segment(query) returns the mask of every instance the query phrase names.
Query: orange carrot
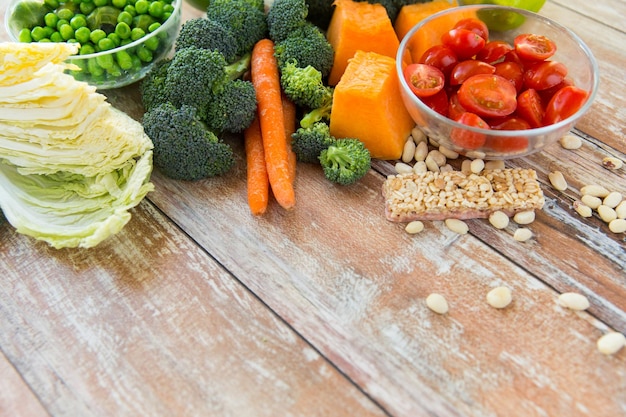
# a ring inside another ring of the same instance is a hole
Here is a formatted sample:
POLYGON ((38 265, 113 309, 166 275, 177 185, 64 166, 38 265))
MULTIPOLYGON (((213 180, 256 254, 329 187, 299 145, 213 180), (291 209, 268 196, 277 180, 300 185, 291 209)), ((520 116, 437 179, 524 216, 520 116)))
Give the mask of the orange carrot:
POLYGON ((297 109, 295 103, 286 96, 283 91, 282 96, 283 113, 285 126, 285 131, 288 148, 288 153, 291 175, 295 178, 291 181, 295 181, 296 166, 297 158, 291 147, 291 136, 296 130, 296 113, 297 109))
POLYGON ((258 111, 268 175, 270 185, 275 198, 284 209, 292 209, 295 204, 295 195, 293 177, 290 170, 288 142, 286 137, 278 66, 274 54, 274 43, 269 39, 262 39, 256 43, 252 51, 251 68, 251 79, 256 91, 258 107, 258 111))
POLYGON ((269 183, 259 120, 257 116, 246 130, 244 130, 244 137, 247 171, 247 196, 249 208, 254 215, 260 215, 266 212, 269 199, 269 183))

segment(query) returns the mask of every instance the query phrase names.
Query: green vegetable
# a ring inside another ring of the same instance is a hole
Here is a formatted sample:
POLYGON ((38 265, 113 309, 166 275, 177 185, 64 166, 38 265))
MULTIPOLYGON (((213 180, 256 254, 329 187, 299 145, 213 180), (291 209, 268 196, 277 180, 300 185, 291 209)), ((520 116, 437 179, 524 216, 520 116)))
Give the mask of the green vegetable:
POLYGON ((146 134, 151 138, 154 144, 154 165, 165 175, 173 179, 191 181, 209 177, 223 175, 231 169, 234 163, 234 155, 231 147, 219 139, 214 133, 210 131, 197 115, 195 107, 184 105, 178 109, 169 103, 164 103, 144 114, 143 123, 146 134))
POLYGON ((322 77, 326 77, 329 74, 334 62, 334 50, 320 29, 308 21, 305 25, 291 32, 289 36, 275 45, 275 53, 279 67, 283 67, 289 62, 294 61, 299 67, 303 68, 310 65, 322 73, 322 77))
POLYGON ((218 93, 214 95, 207 108, 205 119, 207 125, 211 130, 222 132, 240 133, 251 124, 255 117, 257 108, 256 91, 250 81, 236 79, 227 82, 222 90, 218 93))
POLYGON ((323 30, 327 29, 333 14, 335 6, 334 6, 332 1, 326 0, 306 0, 308 7, 308 13, 307 20, 319 27, 323 30))
POLYGON ((297 105, 303 107, 310 109, 316 109, 322 107, 327 103, 332 100, 333 88, 324 84, 321 72, 310 65, 304 68, 298 67, 294 61, 290 61, 281 68, 281 86, 286 95, 297 105))
POLYGON ((269 36, 274 42, 279 42, 287 38, 295 30, 303 26, 307 23, 306 19, 308 14, 308 7, 305 0, 274 0, 267 14, 267 21, 269 36))
POLYGON ((263 5, 261 1, 253 0, 212 0, 207 9, 206 17, 223 25, 235 37, 237 44, 237 55, 241 56, 251 52, 257 41, 267 36, 267 23, 263 5))
POLYGON ((310 127, 316 122, 325 121, 329 120, 331 115, 333 100, 333 96, 331 94, 322 104, 322 105, 309 111, 304 114, 300 121, 300 126, 305 128, 310 127))
POLYGON ((343 138, 337 140, 326 149, 321 152, 319 159, 326 178, 331 181, 343 185, 347 185, 352 184, 359 180, 367 173, 371 166, 371 156, 368 150, 360 140, 353 138, 343 138))
POLYGON ((154 65, 140 84, 140 90, 142 102, 145 110, 148 111, 159 105, 169 101, 168 94, 165 88, 165 83, 167 75, 167 71, 171 63, 171 59, 165 59, 158 62, 154 65))
POLYGON ((300 127, 292 135, 292 149, 296 156, 298 161, 308 163, 320 163, 319 157, 322 151, 326 149, 335 142, 335 138, 331 136, 328 124, 322 122, 318 122, 307 128, 300 127))
POLYGON ((195 18, 187 21, 182 25, 175 44, 175 50, 180 50, 192 46, 203 49, 212 50, 217 50, 223 54, 227 62, 232 62, 236 59, 238 51, 238 46, 237 41, 231 32, 219 22, 206 18, 195 18))

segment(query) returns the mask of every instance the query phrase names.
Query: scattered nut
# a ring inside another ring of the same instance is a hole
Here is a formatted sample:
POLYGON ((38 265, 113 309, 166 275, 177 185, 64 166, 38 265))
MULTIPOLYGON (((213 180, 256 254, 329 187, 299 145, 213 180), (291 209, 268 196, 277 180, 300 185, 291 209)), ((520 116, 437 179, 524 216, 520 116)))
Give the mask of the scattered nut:
POLYGON ((417 161, 425 161, 426 157, 428 154, 428 146, 427 142, 424 141, 417 143, 414 158, 417 161))
POLYGON ((611 170, 615 170, 620 169, 623 165, 623 161, 617 158, 613 157, 604 157, 602 161, 602 166, 606 168, 611 170))
POLYGON ((602 203, 602 199, 599 198, 594 196, 588 195, 583 195, 581 198, 582 203, 592 209, 597 209, 602 203))
POLYGON ((626 337, 622 333, 616 332, 609 332, 600 337, 597 342, 597 347, 599 351, 603 354, 607 355, 611 355, 616 353, 626 345, 626 337))
POLYGON ((399 174, 404 174, 411 173, 413 172, 413 168, 411 165, 401 162, 397 162, 394 167, 395 167, 395 171, 399 174))
POLYGON ((438 167, 442 167, 446 164, 447 160, 446 156, 438 150, 431 150, 429 153, 433 160, 437 165, 438 167))
POLYGON ((470 173, 471 173, 471 163, 472 161, 468 159, 464 159, 461 164, 461 172, 467 175, 470 173))
POLYGON ((405 142, 401 158, 402 162, 407 163, 413 161, 415 153, 416 147, 416 145, 412 138, 410 138, 405 142))
POLYGON ((454 171, 454 169, 450 164, 446 164, 440 167, 440 172, 449 172, 454 171))
POLYGON ((440 146, 439 148, 439 152, 441 152, 446 158, 451 159, 457 159, 459 156, 459 154, 455 151, 448 148, 444 146, 440 146))
POLYGON ((614 191, 615 192, 610 192, 603 200, 602 205, 604 205, 614 209, 615 208, 622 202, 623 198, 622 194, 618 192, 614 191))
POLYGON ((497 287, 488 292, 487 296, 487 300, 488 304, 495 308, 501 309, 507 307, 511 303, 512 299, 511 291, 506 287, 497 287))
POLYGON ((440 170, 439 166, 432 154, 432 152, 429 152, 426 157, 425 160, 426 165, 429 171, 435 172, 439 172, 440 170))
POLYGON ((471 161, 470 165, 470 169, 472 173, 478 174, 484 169, 485 165, 485 164, 484 160, 480 159, 475 159, 471 161))
POLYGON ((490 160, 485 162, 485 165, 484 169, 486 170, 505 169, 505 164, 504 160, 490 160))
POLYGON ((624 200, 615 208, 616 214, 618 219, 625 219, 626 217, 626 200, 624 200))
POLYGON ((424 161, 416 161, 413 167, 413 171, 416 173, 424 173, 428 171, 427 167, 424 161))
POLYGON ((449 230, 458 234, 464 234, 468 233, 469 229, 467 225, 464 221, 457 219, 445 219, 445 224, 449 230))
POLYGON ((416 145, 417 145, 422 142, 426 142, 427 141, 427 137, 425 133, 420 129, 418 127, 414 127, 411 132, 411 135, 416 145))
POLYGON ((622 233, 626 232, 626 219, 624 219, 616 218, 608 223, 608 227, 611 232, 616 233, 622 233))
POLYGON ((407 233, 412 234, 416 234, 421 232, 424 228, 424 226, 423 222, 419 221, 411 221, 406 225, 405 230, 407 233))
POLYGON ((608 206, 604 205, 600 205, 597 209, 597 212, 600 217, 605 223, 609 223, 617 218, 617 215, 614 209, 608 206))
POLYGON ((592 216, 593 212, 591 208, 580 201, 576 200, 575 202, 574 200, 573 206, 576 212, 582 217, 583 217, 587 218, 592 216))
POLYGON ((567 292, 562 294, 558 297, 558 301, 561 306, 568 308, 572 310, 580 311, 585 310, 589 308, 590 304, 586 296, 578 293, 571 292, 567 292))
POLYGON ((602 198, 606 197, 609 193, 609 191, 604 187, 599 185, 593 184, 589 184, 591 185, 586 185, 582 187, 580 191, 582 195, 589 195, 597 197, 602 198))
POLYGON ((572 134, 568 134, 560 138, 559 142, 564 149, 568 149, 571 150, 580 148, 582 145, 582 141, 579 137, 572 134))
POLYGON ((516 241, 523 242, 527 241, 532 238, 533 234, 531 230, 527 228, 519 228, 514 232, 514 236, 513 236, 516 241))
POLYGON ((563 191, 567 189, 567 183, 563 175, 560 171, 556 171, 549 173, 548 177, 552 185, 556 190, 563 191))
POLYGON ((522 225, 526 225, 532 223, 535 219, 535 212, 531 210, 527 211, 524 211, 516 213, 513 218, 513 221, 518 224, 522 225))
POLYGON ((497 229, 503 229, 507 227, 509 223, 509 219, 508 215, 501 211, 496 211, 492 213, 491 213, 489 217, 489 221, 492 225, 494 227, 497 229))
POLYGON ((448 312, 449 308, 447 301, 441 294, 433 293, 426 298, 426 304, 428 308, 435 312, 439 314, 445 314, 448 312))

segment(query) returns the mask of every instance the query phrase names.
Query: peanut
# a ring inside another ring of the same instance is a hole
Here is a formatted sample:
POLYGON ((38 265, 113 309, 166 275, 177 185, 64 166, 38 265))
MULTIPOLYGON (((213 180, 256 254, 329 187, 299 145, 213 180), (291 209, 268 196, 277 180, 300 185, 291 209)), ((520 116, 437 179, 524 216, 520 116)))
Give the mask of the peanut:
POLYGON ((608 224, 609 223, 617 218, 617 215, 614 209, 608 206, 604 205, 600 205, 597 209, 598 214, 603 221, 608 224))
POLYGON ((622 233, 626 232, 626 219, 623 219, 617 218, 609 222, 608 226, 610 231, 617 234, 618 233, 622 233))
POLYGON ((489 222, 497 229, 503 229, 507 227, 509 223, 509 218, 504 212, 500 211, 494 211, 496 212, 491 213, 489 217, 489 222))
POLYGON ((513 236, 515 240, 520 242, 524 242, 532 238, 533 234, 531 230, 527 228, 519 228, 514 232, 514 236, 513 236))
POLYGON ((495 308, 501 309, 507 307, 511 303, 512 299, 512 295, 510 289, 506 287, 500 286, 502 287, 497 287, 489 291, 487 295, 487 300, 488 304, 495 308))
POLYGON ((602 198, 606 197, 609 193, 609 191, 604 187, 599 185, 593 184, 589 184, 591 185, 586 185, 582 187, 580 191, 582 195, 590 195, 596 197, 602 198))
POLYGON ((586 310, 590 306, 588 299, 584 295, 577 293, 571 292, 567 292, 560 295, 558 299, 560 305, 569 309, 579 311, 586 310))
POLYGON ((513 221, 518 224, 522 225, 526 225, 532 223, 535 219, 535 212, 533 211, 523 211, 515 214, 513 218, 513 221))
POLYGON ((548 178, 554 188, 559 191, 563 191, 567 189, 568 186, 566 181, 561 171, 555 171, 550 173, 549 172, 548 178))
POLYGON ((592 216, 593 214, 592 210, 591 208, 580 201, 576 200, 575 202, 574 200, 573 206, 576 212, 582 217, 588 218, 592 216))
POLYGON ((445 314, 448 312, 449 308, 447 301, 441 294, 433 293, 426 298, 426 304, 428 308, 435 312, 439 314, 445 314))
POLYGON ((414 158, 416 147, 416 145, 412 138, 410 138, 405 142, 401 158, 402 162, 407 163, 411 162, 414 158))
POLYGON ((464 221, 458 219, 454 219, 450 218, 452 219, 446 219, 445 222, 446 227, 451 231, 461 235, 464 234, 468 233, 469 229, 467 225, 464 221))
POLYGON ((579 137, 572 134, 569 134, 564 136, 559 139, 559 142, 564 149, 568 149, 571 150, 580 148, 582 145, 582 141, 579 137))
POLYGON ((602 161, 602 166, 606 168, 611 170, 615 170, 620 169, 623 165, 623 161, 617 158, 613 157, 604 157, 602 161))
POLYGON ((607 355, 611 355, 616 353, 623 348, 626 344, 626 336, 618 332, 609 332, 600 337, 597 342, 597 347, 599 351, 603 354, 607 355))
POLYGON ((610 192, 603 200, 602 204, 609 207, 614 209, 615 208, 622 202, 623 198, 622 194, 618 192, 614 191, 615 192, 610 192))
POLYGON ((424 230, 424 226, 423 222, 419 221, 412 221, 407 224, 405 228, 405 231, 410 234, 415 234, 419 233, 424 230))

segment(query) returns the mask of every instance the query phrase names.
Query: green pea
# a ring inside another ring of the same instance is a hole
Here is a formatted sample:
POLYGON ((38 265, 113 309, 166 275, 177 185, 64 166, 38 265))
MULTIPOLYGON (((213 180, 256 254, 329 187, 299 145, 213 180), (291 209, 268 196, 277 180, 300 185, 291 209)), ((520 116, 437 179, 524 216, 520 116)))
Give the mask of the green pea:
POLYGON ((106 38, 106 33, 101 29, 97 29, 92 31, 91 30, 90 39, 92 43, 97 44, 101 39, 106 38))
POLYGON ((84 44, 90 41, 90 38, 91 32, 88 27, 81 27, 75 30, 75 36, 79 43, 84 44))
POLYGON ((123 9, 126 5, 127 4, 126 0, 112 0, 112 2, 111 2, 113 6, 119 9, 123 9))
POLYGON ((130 38, 126 39, 122 39, 120 43, 120 46, 124 46, 129 44, 133 42, 130 38))
POLYGON ((117 17, 117 23, 124 23, 128 25, 128 26, 132 25, 133 21, 133 15, 130 13, 126 11, 121 11, 117 17))
POLYGON ((172 13, 170 12, 164 12, 162 20, 164 22, 170 17, 172 13))
POLYGON ((149 26, 155 22, 154 18, 152 16, 145 14, 140 14, 142 15, 138 15, 133 18, 133 23, 134 27, 139 28, 140 28, 145 31, 147 31, 149 26))
POLYGON ((95 58, 89 58, 88 61, 87 66, 88 70, 91 75, 96 77, 98 76, 102 76, 105 72, 103 68, 99 66, 95 58))
POLYGON ((143 64, 140 58, 136 55, 131 55, 131 57, 133 64, 133 69, 135 70, 139 70, 142 68, 143 64))
POLYGON ((29 43, 33 41, 31 34, 31 32, 28 28, 24 28, 22 29, 21 29, 18 35, 18 41, 21 42, 25 43, 29 43))
POLYGON ((121 42, 121 38, 117 33, 113 32, 108 35, 107 36, 108 39, 112 41, 115 47, 117 47, 119 46, 121 42))
POLYGON ((70 24, 74 30, 79 29, 77 28, 85 27, 87 26, 87 22, 85 16, 81 14, 76 15, 70 19, 70 24))
POLYGON ((57 11, 57 15, 59 19, 69 20, 74 16, 74 12, 71 9, 67 8, 63 8, 58 10, 57 11))
POLYGON ((151 33, 155 31, 160 27, 161 27, 161 23, 157 22, 155 22, 148 27, 148 32, 151 33))
POLYGON ((160 18, 163 16, 164 10, 164 5, 162 2, 158 1, 153 1, 149 6, 148 13, 152 16, 156 18, 160 18))
POLYGON ((53 42, 64 42, 65 40, 62 36, 60 32, 56 31, 50 35, 50 40, 53 42))
POLYGON ((137 51, 137 55, 142 62, 151 62, 153 58, 153 54, 151 50, 150 50, 146 47, 142 45, 142 46, 139 47, 137 51))
POLYGON ((124 70, 128 70, 132 68, 133 64, 131 56, 127 51, 123 50, 115 53, 116 60, 120 68, 124 70))
POLYGON ((145 36, 145 31, 142 29, 138 27, 131 29, 131 34, 130 38, 133 40, 137 40, 145 36))
POLYGON ((94 45, 90 43, 85 43, 84 45, 83 43, 79 51, 79 55, 86 55, 96 53, 96 51, 94 45))
POLYGON ((137 0, 134 6, 138 14, 147 14, 150 6, 150 3, 146 0, 137 0))
POLYGON ((79 5, 79 9, 83 15, 88 15, 91 13, 96 9, 96 5, 92 2, 82 1, 79 5))
POLYGON ((100 40, 99 40, 97 44, 98 47, 100 51, 104 51, 113 49, 116 47, 114 42, 110 39, 108 38, 104 38, 100 40))
POLYGON ((31 36, 33 41, 38 42, 45 38, 46 36, 46 32, 43 27, 39 26, 35 26, 31 31, 31 36))
POLYGON ((96 61, 98 65, 102 68, 107 69, 112 67, 114 62, 113 57, 111 54, 104 54, 106 55, 101 55, 96 57, 96 61))
POLYGON ((122 74, 122 70, 120 66, 114 61, 113 61, 111 66, 107 68, 106 69, 107 74, 111 76, 116 78, 121 76, 122 74))
POLYGON ((44 4, 45 4, 51 8, 51 9, 55 9, 59 7, 59 5, 60 5, 58 0, 44 0, 44 4))
POLYGON ((170 4, 166 4, 164 7, 164 13, 168 13, 171 14, 174 10, 174 6, 170 4))
POLYGON ((49 27, 44 25, 43 30, 46 38, 48 38, 55 32, 54 28, 49 27))
POLYGON ((131 29, 129 25, 124 22, 121 22, 116 25, 114 33, 121 39, 127 39, 130 37, 131 33, 131 29))
POLYGON ((135 7, 132 5, 127 5, 123 10, 123 11, 128 13, 132 16, 134 17, 138 15, 137 14, 135 7))
POLYGON ((155 36, 145 40, 144 44, 146 47, 147 48, 152 51, 156 51, 158 49, 159 43, 159 38, 155 36))
POLYGON ((67 40, 74 37, 74 31, 72 27, 68 24, 64 24, 59 28, 59 32, 64 40, 67 40))
POLYGON ((43 38, 38 41, 41 43, 48 43, 53 42, 48 38, 43 38))
POLYGON ((93 0, 93 2, 96 7, 100 7, 107 6, 109 4, 109 0, 93 0))
POLYGON ((51 12, 45 15, 44 18, 45 25, 54 28, 56 28, 59 18, 56 14, 55 14, 51 12))

